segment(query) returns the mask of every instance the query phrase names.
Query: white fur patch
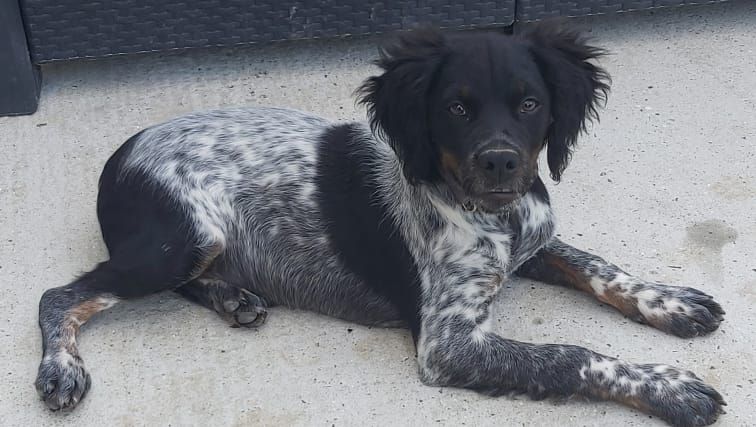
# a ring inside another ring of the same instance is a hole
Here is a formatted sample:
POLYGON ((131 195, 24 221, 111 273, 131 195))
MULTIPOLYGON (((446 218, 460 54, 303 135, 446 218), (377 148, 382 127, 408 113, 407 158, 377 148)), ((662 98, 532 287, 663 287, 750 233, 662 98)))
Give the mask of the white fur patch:
POLYGON ((587 380, 589 375, 600 378, 600 383, 614 394, 619 394, 633 396, 637 394, 642 386, 649 383, 651 380, 649 374, 642 369, 631 364, 615 359, 600 359, 592 358, 588 364, 581 367, 579 373, 582 380, 587 380), (632 373, 632 377, 623 373, 632 373))
POLYGON ((593 276, 590 281, 590 285, 594 292, 598 296, 603 296, 606 290, 606 281, 597 276, 593 276))

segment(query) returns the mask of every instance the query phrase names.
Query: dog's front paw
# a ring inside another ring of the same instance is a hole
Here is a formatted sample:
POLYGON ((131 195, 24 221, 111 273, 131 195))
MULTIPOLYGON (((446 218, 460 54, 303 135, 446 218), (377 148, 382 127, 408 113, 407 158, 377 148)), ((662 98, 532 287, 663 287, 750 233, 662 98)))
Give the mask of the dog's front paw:
POLYGON ((91 385, 91 377, 84 367, 82 359, 78 356, 72 355, 63 349, 56 354, 46 355, 40 364, 35 385, 40 397, 51 410, 69 410, 74 408, 85 396, 91 385))
POLYGON ((708 334, 717 329, 725 313, 719 304, 710 296, 696 289, 685 287, 666 286, 659 284, 648 284, 634 294, 641 320, 663 331, 686 338, 708 334))
POLYGON ((643 382, 636 395, 631 397, 634 405, 647 412, 657 416, 674 426, 705 426, 714 423, 720 414, 724 413, 723 407, 727 405, 720 394, 710 386, 702 381, 691 372, 664 365, 641 365, 636 366, 645 373, 643 382))

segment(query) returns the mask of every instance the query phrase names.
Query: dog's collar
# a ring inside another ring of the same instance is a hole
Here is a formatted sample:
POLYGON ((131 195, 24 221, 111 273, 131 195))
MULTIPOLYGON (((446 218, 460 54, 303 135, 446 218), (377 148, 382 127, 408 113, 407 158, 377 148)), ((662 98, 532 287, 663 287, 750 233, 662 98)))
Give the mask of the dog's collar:
POLYGON ((465 211, 469 212, 473 212, 477 211, 477 205, 470 200, 467 200, 462 203, 462 207, 465 211))

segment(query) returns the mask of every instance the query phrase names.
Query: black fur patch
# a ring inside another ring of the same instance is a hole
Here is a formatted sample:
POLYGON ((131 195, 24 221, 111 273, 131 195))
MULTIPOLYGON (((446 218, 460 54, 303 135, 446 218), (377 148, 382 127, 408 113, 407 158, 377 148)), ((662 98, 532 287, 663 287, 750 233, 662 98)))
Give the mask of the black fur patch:
POLYGON ((103 237, 110 255, 110 260, 99 267, 114 273, 112 277, 102 288, 121 297, 128 298, 141 296, 178 286, 188 279, 192 270, 201 260, 204 254, 195 241, 188 216, 170 197, 167 191, 161 190, 157 184, 142 174, 133 172, 124 177, 120 176, 121 164, 140 134, 136 134, 120 147, 107 162, 100 179, 100 188, 97 204, 97 211, 103 237), (119 276, 127 280, 118 280, 119 276))
POLYGON ((341 125, 329 129, 324 135, 319 150, 317 171, 318 203, 327 223, 327 233, 336 253, 340 254, 345 266, 375 291, 389 300, 398 308, 403 318, 409 325, 416 340, 419 332, 420 320, 419 306, 421 287, 417 268, 407 246, 388 210, 375 195, 379 194, 377 177, 371 175, 371 152, 358 145, 364 143, 356 140, 353 125, 341 125))

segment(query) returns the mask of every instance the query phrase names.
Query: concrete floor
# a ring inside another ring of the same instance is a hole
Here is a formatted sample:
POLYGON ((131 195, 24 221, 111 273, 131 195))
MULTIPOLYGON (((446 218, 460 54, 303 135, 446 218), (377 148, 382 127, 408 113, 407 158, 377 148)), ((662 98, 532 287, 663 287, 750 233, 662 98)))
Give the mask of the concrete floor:
MULTIPOLYGON (((45 66, 40 111, 32 116, 0 119, 0 272, 5 279, 0 302, 0 361, 3 379, 0 424, 26 426, 49 425, 338 425, 662 425, 658 420, 614 404, 581 402, 559 403, 484 397, 468 391, 424 387, 417 378, 411 340, 407 332, 365 328, 305 312, 275 308, 260 331, 230 329, 217 315, 168 293, 123 304, 97 317, 82 330, 80 349, 94 380, 90 395, 71 415, 52 414, 39 402, 32 385, 41 351, 36 319, 38 298, 45 289, 64 284, 105 257, 95 216, 96 182, 105 160, 128 136, 149 125, 189 111, 244 104, 288 106, 317 112, 337 120, 363 119, 364 111, 355 108, 351 92, 371 72, 376 39, 282 44, 232 51, 200 51, 179 55, 135 57, 45 66)), ((728 313, 722 328, 709 337, 683 341, 629 321, 613 311, 576 292, 525 281, 513 282, 498 301, 498 330, 508 337, 520 340, 577 344, 632 361, 669 363, 689 368, 721 391, 730 405, 719 425, 738 426, 756 425, 756 310, 756 172, 756 1, 593 20, 590 25, 596 38, 614 53, 603 62, 614 77, 613 91, 600 123, 585 138, 560 186, 550 185, 563 239, 605 256, 632 272, 657 281, 697 287, 716 296, 728 313)))

